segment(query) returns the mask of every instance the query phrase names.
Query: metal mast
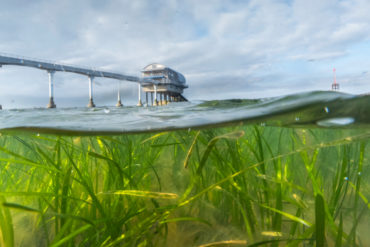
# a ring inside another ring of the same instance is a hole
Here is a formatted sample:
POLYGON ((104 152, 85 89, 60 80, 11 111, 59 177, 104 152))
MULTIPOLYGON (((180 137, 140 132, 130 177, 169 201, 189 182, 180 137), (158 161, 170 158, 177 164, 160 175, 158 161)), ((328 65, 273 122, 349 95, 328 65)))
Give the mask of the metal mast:
POLYGON ((339 85, 336 80, 336 70, 337 69, 333 68, 333 73, 334 79, 332 85, 332 90, 334 91, 338 91, 339 89, 339 85))

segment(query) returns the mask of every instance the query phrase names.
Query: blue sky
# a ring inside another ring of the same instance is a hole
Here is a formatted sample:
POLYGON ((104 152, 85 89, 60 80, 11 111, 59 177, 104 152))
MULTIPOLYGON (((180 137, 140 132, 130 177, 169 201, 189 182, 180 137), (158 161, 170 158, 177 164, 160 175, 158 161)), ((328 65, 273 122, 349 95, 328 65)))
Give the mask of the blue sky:
MULTIPOLYGON (((79 65, 90 66, 135 75, 146 65, 153 62, 163 63, 184 74, 190 87, 184 95, 191 100, 200 99, 254 98, 275 96, 306 91, 331 89, 333 67, 337 68, 337 80, 341 85, 342 91, 350 93, 369 93, 370 43, 370 0, 293 0, 289 1, 269 0, 211 0, 207 1, 189 0, 160 0, 156 1, 132 0, 109 0, 105 1, 71 0, 58 1, 54 0, 3 0, 0 12, 0 52, 15 54, 79 65)), ((7 108, 46 106, 48 99, 48 84, 46 72, 27 68, 5 66, 0 69, 0 104, 7 108)), ((88 100, 88 81, 86 77, 63 73, 55 73, 55 100, 58 107, 85 106, 88 100)), ((96 79, 94 97, 97 105, 114 105, 116 100, 117 81, 105 79, 96 79)), ((128 82, 122 85, 123 104, 136 104, 137 86, 128 82)))

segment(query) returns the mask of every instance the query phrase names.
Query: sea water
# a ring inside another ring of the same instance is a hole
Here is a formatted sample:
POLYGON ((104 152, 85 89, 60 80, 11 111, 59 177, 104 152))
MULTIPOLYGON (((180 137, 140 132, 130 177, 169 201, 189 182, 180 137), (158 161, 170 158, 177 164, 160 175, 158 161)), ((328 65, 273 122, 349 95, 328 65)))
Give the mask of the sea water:
POLYGON ((370 96, 363 95, 357 96, 334 92, 310 92, 282 97, 250 100, 246 99, 173 103, 158 107, 116 107, 36 109, 13 109, 0 111, 0 202, 0 243, 4 246, 244 246, 255 244, 268 244, 272 246, 309 246, 322 243, 332 246, 369 246, 370 175, 369 152, 369 110, 370 96))
POLYGON ((172 103, 168 105, 159 107, 136 107, 132 106, 119 108, 115 107, 45 109, 46 108, 26 109, 18 109, 2 110, 0 117, 0 129, 5 130, 17 129, 64 134, 109 134, 136 133, 204 127, 223 126, 231 124, 248 123, 246 124, 263 123, 287 127, 329 127, 342 126, 355 127, 368 125, 368 111, 369 96, 357 96, 334 92, 312 92, 281 97, 249 100, 245 99, 214 101, 207 101, 172 103))

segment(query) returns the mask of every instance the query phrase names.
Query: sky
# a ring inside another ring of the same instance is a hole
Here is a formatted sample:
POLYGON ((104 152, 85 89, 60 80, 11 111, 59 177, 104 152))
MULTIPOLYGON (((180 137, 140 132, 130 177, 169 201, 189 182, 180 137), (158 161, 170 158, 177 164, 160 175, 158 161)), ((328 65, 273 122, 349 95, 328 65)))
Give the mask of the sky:
MULTIPOLYGON (((342 92, 357 94, 370 92, 370 27, 370 0, 200 0, 57 0, 1 0, 0 17, 0 52, 70 64, 93 67, 138 76, 142 68, 154 62, 163 64, 185 75, 189 88, 183 94, 190 100, 210 100, 240 98, 256 98, 271 97, 316 90, 330 90, 333 79, 333 68, 336 67, 337 79, 342 92)), ((43 70, 14 66, 3 66, 0 70, 0 103, 5 108, 30 107, 44 107, 48 102, 48 74, 43 70)), ((58 107, 85 106, 88 102, 88 80, 86 76, 64 73, 55 73, 54 101, 58 107)), ((94 88, 94 100, 97 105, 115 105, 117 98, 118 81, 96 78, 94 88)), ((130 82, 121 82, 121 91, 124 106, 137 103, 137 84, 130 82)))

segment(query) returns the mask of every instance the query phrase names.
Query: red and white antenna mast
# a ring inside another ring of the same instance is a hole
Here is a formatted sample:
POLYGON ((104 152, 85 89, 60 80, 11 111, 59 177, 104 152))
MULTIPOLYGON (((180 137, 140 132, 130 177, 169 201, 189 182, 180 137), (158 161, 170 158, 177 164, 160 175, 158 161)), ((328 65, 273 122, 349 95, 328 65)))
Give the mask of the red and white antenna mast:
POLYGON ((339 90, 339 85, 336 81, 336 70, 337 69, 333 68, 333 73, 334 79, 332 85, 332 90, 336 91, 339 90))

